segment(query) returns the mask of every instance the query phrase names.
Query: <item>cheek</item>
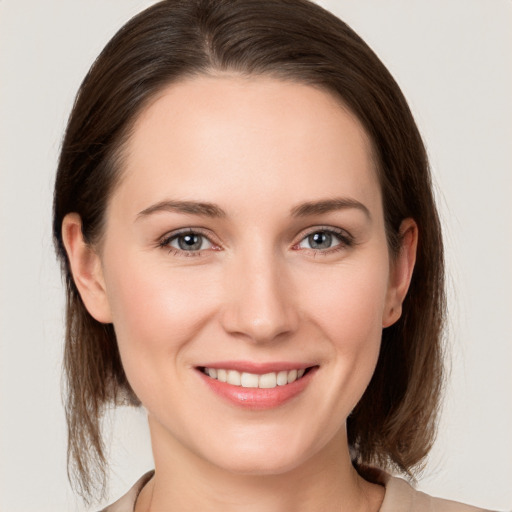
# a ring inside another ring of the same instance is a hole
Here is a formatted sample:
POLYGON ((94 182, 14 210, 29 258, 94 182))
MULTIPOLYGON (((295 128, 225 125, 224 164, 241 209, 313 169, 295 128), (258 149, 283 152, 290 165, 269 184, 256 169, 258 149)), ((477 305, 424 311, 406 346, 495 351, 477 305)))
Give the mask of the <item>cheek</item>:
POLYGON ((158 332, 164 327, 167 334, 181 334, 175 330, 185 327, 195 317, 192 313, 198 305, 198 298, 202 296, 204 289, 199 279, 190 279, 189 275, 172 272, 159 262, 155 264, 145 258, 135 256, 131 258, 117 259, 115 265, 110 266, 111 272, 105 276, 109 302, 113 313, 114 325, 129 337, 138 337, 135 335, 153 331, 158 332))
POLYGON ((364 268, 344 268, 330 274, 327 288, 321 287, 316 279, 314 285, 309 287, 308 302, 308 309, 312 318, 322 334, 329 364, 335 369, 330 375, 332 388, 337 390, 330 407, 340 418, 345 419, 360 399, 373 375, 379 354, 382 332, 382 315, 385 305, 387 289, 387 272, 385 267, 377 265, 364 268))
POLYGON ((141 374, 154 374, 159 367, 179 359, 181 355, 181 348, 200 331, 212 308, 213 301, 209 289, 205 287, 199 271, 194 279, 184 272, 171 271, 161 264, 153 264, 137 254, 132 257, 117 258, 115 266, 110 266, 110 272, 105 278, 115 331, 124 368, 131 384, 137 393, 137 380, 141 374))
POLYGON ((324 279, 318 279, 310 280, 307 288, 308 292, 303 298, 308 304, 307 308, 319 323, 341 350, 354 348, 368 340, 379 338, 382 330, 382 316, 385 306, 388 277, 387 269, 383 264, 378 263, 364 267, 346 265, 327 274, 324 279))

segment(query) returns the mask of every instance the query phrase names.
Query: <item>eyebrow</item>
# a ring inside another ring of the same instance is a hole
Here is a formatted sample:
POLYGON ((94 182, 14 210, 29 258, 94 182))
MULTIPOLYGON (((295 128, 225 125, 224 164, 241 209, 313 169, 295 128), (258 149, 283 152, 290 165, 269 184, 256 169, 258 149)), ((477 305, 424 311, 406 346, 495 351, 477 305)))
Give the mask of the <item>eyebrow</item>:
POLYGON ((139 212, 136 220, 158 212, 175 212, 195 215, 216 218, 221 218, 226 216, 225 211, 215 204, 206 202, 184 201, 164 200, 153 205, 139 212))
POLYGON ((371 215, 369 210, 363 203, 351 198, 335 198, 331 199, 328 199, 303 203, 296 206, 291 210, 291 215, 294 217, 303 217, 327 213, 339 210, 355 208, 363 212, 367 218, 371 220, 371 215))
MULTIPOLYGON (((143 210, 137 214, 137 220, 158 212, 172 212, 196 215, 213 218, 223 218, 227 216, 226 212, 216 204, 207 202, 185 201, 165 200, 157 203, 143 210)), ((349 198, 334 198, 302 203, 292 208, 291 213, 291 217, 304 217, 332 212, 339 210, 356 208, 361 211, 371 220, 371 215, 367 207, 362 203, 356 200, 349 198)))

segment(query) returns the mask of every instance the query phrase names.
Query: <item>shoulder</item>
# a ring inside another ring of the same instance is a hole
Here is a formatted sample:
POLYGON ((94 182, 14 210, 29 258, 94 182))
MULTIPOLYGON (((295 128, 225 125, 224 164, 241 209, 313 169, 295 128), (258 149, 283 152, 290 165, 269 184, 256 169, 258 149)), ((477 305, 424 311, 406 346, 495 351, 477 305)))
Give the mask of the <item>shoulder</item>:
POLYGON ((137 498, 142 489, 147 482, 153 477, 154 471, 152 470, 143 475, 132 487, 128 492, 118 500, 105 508, 100 512, 133 512, 137 498))
POLYGON ((387 475, 384 475, 383 479, 386 489, 385 497, 381 507, 380 512, 486 512, 484 509, 478 508, 453 501, 432 497, 422 492, 415 489, 405 480, 387 475))

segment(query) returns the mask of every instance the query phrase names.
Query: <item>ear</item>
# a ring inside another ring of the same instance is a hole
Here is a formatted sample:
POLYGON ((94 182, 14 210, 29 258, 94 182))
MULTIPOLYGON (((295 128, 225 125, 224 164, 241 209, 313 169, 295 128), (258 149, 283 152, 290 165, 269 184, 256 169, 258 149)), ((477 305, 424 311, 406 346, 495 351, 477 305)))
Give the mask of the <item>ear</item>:
POLYGON ((101 323, 112 323, 110 307, 107 299, 106 288, 100 258, 97 252, 88 244, 84 240, 81 227, 81 217, 76 213, 70 213, 65 216, 62 225, 62 236, 64 245, 66 250, 74 281, 84 304, 91 316, 101 323))
POLYGON ((416 259, 416 255, 418 239, 418 228, 416 223, 411 217, 403 220, 400 226, 399 233, 401 244, 398 255, 390 262, 390 275, 385 309, 384 310, 382 323, 383 327, 387 327, 393 324, 400 318, 402 311, 402 305, 408 290, 412 276, 416 259))

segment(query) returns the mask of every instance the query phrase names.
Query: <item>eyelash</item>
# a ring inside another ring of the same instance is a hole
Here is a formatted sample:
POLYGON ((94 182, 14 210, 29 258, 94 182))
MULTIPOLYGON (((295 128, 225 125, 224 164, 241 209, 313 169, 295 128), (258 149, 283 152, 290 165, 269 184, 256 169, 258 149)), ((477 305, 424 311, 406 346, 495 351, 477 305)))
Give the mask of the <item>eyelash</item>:
POLYGON ((301 240, 292 247, 298 251, 300 244, 312 235, 323 233, 322 234, 334 235, 334 236, 340 242, 333 246, 323 250, 310 248, 305 248, 301 250, 312 251, 316 257, 316 255, 326 256, 352 247, 355 245, 355 241, 352 235, 346 231, 342 229, 329 226, 318 226, 301 234, 301 240))
MULTIPOLYGON (((355 245, 355 241, 352 235, 346 231, 338 228, 323 226, 318 226, 301 234, 300 240, 291 247, 295 250, 303 250, 326 256, 351 247, 355 245), (333 236, 339 240, 337 244, 324 250, 319 249, 307 248, 300 249, 300 244, 304 242, 310 236, 321 233, 333 236)), ((158 243, 158 247, 168 250, 168 253, 174 256, 189 257, 198 257, 203 256, 204 250, 188 251, 169 246, 172 242, 186 235, 194 235, 199 236, 207 240, 212 245, 207 250, 220 250, 220 247, 211 240, 211 236, 199 228, 187 228, 163 237, 158 243)))
POLYGON ((170 246, 171 242, 180 238, 186 235, 196 235, 208 240, 214 250, 219 250, 219 246, 214 243, 211 239, 211 236, 199 228, 187 228, 165 236, 158 242, 158 246, 169 251, 167 253, 177 256, 189 257, 202 256, 203 250, 193 251, 187 251, 170 246))

